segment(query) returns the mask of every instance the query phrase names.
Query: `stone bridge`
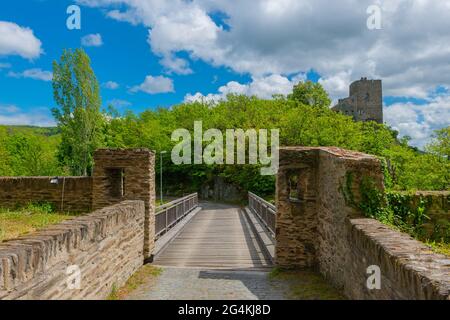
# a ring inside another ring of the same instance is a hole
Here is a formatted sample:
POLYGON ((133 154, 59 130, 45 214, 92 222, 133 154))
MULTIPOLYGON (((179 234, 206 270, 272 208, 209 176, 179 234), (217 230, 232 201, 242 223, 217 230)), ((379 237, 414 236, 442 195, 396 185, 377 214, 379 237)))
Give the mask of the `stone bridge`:
MULTIPOLYGON (((383 191, 383 178, 380 161, 373 156, 334 148, 315 148, 292 147, 280 149, 280 166, 277 178, 275 206, 249 192, 249 206, 245 208, 217 203, 199 202, 196 193, 160 207, 155 206, 154 154, 146 149, 119 150, 105 149, 96 151, 93 177, 79 178, 0 178, 0 205, 4 206, 33 201, 49 201, 61 208, 80 208, 95 210, 92 214, 78 218, 38 233, 0 244, 0 299, 56 299, 97 298, 106 296, 113 285, 120 285, 146 261, 164 267, 209 270, 206 275, 217 277, 217 272, 234 271, 266 272, 274 266, 316 270, 350 299, 449 299, 450 287, 450 262, 448 257, 432 253, 428 247, 371 219, 365 219, 356 204, 361 200, 361 182, 370 180, 374 188, 383 191), (66 267, 76 265, 81 269, 86 286, 78 290, 67 290, 66 267), (379 270, 380 286, 372 287, 367 283, 374 266, 379 270)), ((186 270, 169 276, 169 282, 178 276, 187 281, 191 277, 186 270)), ((257 282, 254 286, 262 298, 271 298, 264 294, 265 286, 257 282)), ((246 273, 245 277, 256 277, 260 275, 246 273)), ((232 292, 241 290, 232 287, 232 292)))

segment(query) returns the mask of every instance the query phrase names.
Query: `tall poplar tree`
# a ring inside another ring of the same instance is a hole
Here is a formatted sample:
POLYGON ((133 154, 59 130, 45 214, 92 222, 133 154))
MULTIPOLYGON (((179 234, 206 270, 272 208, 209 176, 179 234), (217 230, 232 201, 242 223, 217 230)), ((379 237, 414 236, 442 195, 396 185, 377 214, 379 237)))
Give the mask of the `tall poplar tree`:
POLYGON ((58 107, 51 110, 57 122, 62 136, 62 142, 59 147, 58 154, 59 160, 65 165, 69 167, 71 174, 76 175, 87 175, 91 173, 93 162, 93 153, 95 149, 102 145, 104 138, 102 133, 103 131, 104 117, 100 110, 101 102, 99 84, 90 64, 90 59, 83 49, 78 49, 74 50, 64 50, 59 62, 53 61, 53 85, 54 99, 58 107))

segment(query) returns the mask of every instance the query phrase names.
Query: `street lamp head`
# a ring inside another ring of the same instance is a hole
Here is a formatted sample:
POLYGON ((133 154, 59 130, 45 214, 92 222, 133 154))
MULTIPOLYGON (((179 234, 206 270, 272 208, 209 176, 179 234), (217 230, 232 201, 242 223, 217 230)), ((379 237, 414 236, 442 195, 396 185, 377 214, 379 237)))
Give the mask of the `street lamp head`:
POLYGON ((162 151, 159 153, 164 154, 168 153, 166 152, 168 151, 162 151))

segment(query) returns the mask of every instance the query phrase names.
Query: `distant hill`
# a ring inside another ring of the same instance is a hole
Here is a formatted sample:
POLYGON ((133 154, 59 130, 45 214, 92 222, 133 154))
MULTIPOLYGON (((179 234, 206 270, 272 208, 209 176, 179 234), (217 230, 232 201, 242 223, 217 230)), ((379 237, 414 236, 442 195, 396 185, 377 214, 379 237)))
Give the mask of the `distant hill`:
POLYGON ((17 133, 23 133, 39 135, 46 136, 51 136, 59 134, 59 129, 56 127, 43 127, 20 125, 0 125, 0 128, 6 128, 7 132, 12 134, 17 133))

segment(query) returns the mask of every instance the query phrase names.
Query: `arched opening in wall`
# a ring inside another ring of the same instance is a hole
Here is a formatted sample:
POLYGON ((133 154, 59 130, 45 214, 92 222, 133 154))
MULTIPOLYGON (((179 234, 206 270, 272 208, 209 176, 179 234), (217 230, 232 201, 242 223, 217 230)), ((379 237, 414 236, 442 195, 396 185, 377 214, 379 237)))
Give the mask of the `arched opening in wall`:
POLYGON ((121 168, 106 168, 106 173, 108 177, 109 183, 109 195, 114 198, 123 198, 125 195, 125 169, 121 168))

